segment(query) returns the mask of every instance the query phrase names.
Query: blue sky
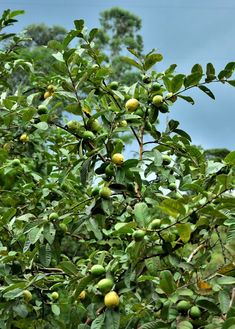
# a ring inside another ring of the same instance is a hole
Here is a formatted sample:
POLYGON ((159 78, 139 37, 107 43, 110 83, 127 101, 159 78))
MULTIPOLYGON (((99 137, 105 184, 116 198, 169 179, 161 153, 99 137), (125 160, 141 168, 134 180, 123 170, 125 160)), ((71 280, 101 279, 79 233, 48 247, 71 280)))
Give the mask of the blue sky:
MULTIPOLYGON (((144 39, 145 53, 153 48, 157 48, 164 56, 164 60, 158 70, 163 70, 173 63, 178 64, 177 73, 187 73, 195 63, 200 63, 205 67, 206 63, 212 62, 218 71, 231 61, 235 61, 235 45, 234 41, 235 29, 235 0, 199 0, 195 1, 183 0, 87 0, 6 0, 0 0, 1 9, 24 9, 27 13, 22 16, 16 26, 19 31, 29 24, 43 22, 49 25, 61 25, 70 30, 73 26, 73 19, 84 19, 88 28, 99 27, 99 13, 104 10, 116 6, 126 9, 139 16, 142 20, 142 28, 141 33, 144 39)), ((215 102, 199 91, 194 91, 190 94, 197 100, 195 107, 181 101, 176 102, 168 119, 175 119, 180 121, 182 129, 186 130, 192 137, 194 144, 201 145, 205 148, 225 147, 235 150, 235 88, 227 85, 216 84, 210 86, 216 97, 215 102)))

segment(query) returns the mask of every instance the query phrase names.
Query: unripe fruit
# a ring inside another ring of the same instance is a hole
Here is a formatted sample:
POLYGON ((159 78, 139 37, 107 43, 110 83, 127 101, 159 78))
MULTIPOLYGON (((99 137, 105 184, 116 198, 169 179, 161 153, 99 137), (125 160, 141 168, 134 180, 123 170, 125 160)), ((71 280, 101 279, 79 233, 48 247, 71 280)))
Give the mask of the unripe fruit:
POLYGON ((49 220, 57 220, 59 217, 58 213, 56 212, 52 212, 49 216, 49 220))
POLYGON ((23 292, 23 296, 25 301, 28 302, 31 300, 32 300, 32 295, 30 291, 28 290, 24 290, 23 292))
POLYGON ((61 223, 60 222, 59 227, 61 230, 62 231, 65 233, 68 231, 68 228, 66 224, 65 223, 61 223))
POLYGON ((20 137, 20 141, 23 143, 25 143, 29 141, 29 136, 25 133, 23 133, 20 137))
POLYGON ((97 285, 98 288, 101 292, 106 293, 112 289, 113 285, 114 284, 112 279, 108 278, 106 278, 101 280, 100 280, 97 285))
POLYGON ((108 86, 109 88, 113 90, 117 90, 118 89, 119 83, 116 81, 112 81, 108 86))
POLYGON ((91 274, 93 274, 95 276, 99 276, 104 274, 105 273, 105 269, 102 265, 96 264, 98 265, 94 265, 92 266, 90 272, 91 270, 91 274))
POLYGON ((142 80, 145 84, 149 84, 151 82, 151 78, 148 76, 143 76, 142 80))
POLYGON ((99 192, 100 197, 107 199, 109 199, 111 197, 112 193, 111 189, 110 189, 107 187, 103 187, 99 192))
POLYGON ((19 159, 13 159, 12 162, 12 166, 16 167, 20 165, 20 163, 21 163, 19 159))
POLYGON ((113 154, 112 158, 112 162, 117 165, 121 165, 124 161, 124 156, 120 153, 116 153, 114 154, 113 154))
POLYGON ((189 301, 181 300, 183 301, 179 301, 176 306, 177 310, 180 312, 184 312, 188 311, 191 306, 190 302, 189 301))
POLYGON ((139 105, 139 101, 137 99, 133 98, 131 99, 130 99, 126 102, 125 106, 128 111, 133 112, 137 109, 139 105))
POLYGON ((167 104, 162 104, 162 106, 161 104, 159 108, 158 106, 159 111, 162 113, 168 113, 169 112, 169 108, 168 108, 167 104))
POLYGON ((126 120, 122 120, 121 122, 120 120, 119 126, 122 127, 127 127, 128 124, 126 120))
POLYGON ((156 107, 157 105, 157 107, 162 105, 163 101, 163 97, 160 95, 155 95, 152 100, 152 102, 156 107))
POLYGON ((161 89, 161 85, 160 84, 155 82, 156 83, 153 83, 151 87, 151 91, 154 92, 155 90, 155 92, 160 90, 161 89))
POLYGON ((46 99, 52 96, 52 93, 48 91, 47 90, 44 94, 44 99, 46 99))
POLYGON ((92 118, 88 120, 88 126, 91 131, 98 132, 101 128, 99 121, 96 119, 92 119, 92 118))
POLYGON ((182 321, 178 324, 178 328, 181 329, 193 329, 193 325, 188 321, 182 321))
POLYGON ((110 177, 114 175, 114 168, 113 164, 109 164, 105 169, 105 174, 110 177))
POLYGON ((53 300, 57 300, 59 298, 59 294, 58 293, 54 291, 51 295, 51 297, 53 300))
POLYGON ((86 292, 84 289, 79 295, 79 299, 82 300, 84 300, 86 297, 86 292))
POLYGON ((194 306, 189 310, 189 314, 192 319, 196 319, 200 317, 201 315, 201 311, 197 306, 194 306))
POLYGON ((85 131, 82 135, 83 139, 86 140, 91 139, 89 140, 94 140, 95 138, 95 134, 94 136, 93 132, 89 131, 85 131))
POLYGON ((143 240, 143 239, 145 235, 145 231, 141 230, 137 230, 133 232, 132 237, 133 237, 135 241, 139 241, 143 240))
POLYGON ((46 114, 48 110, 46 106, 44 105, 40 105, 39 104, 38 109, 37 111, 39 115, 46 114))
POLYGON ((166 154, 163 154, 162 157, 164 166, 165 165, 169 165, 171 162, 171 157, 166 154))
POLYGON ((161 225, 161 219, 154 219, 150 224, 150 229, 159 229, 161 225))
POLYGON ((75 132, 79 130, 80 126, 81 126, 79 122, 75 120, 72 120, 68 122, 67 125, 66 124, 68 130, 72 132, 75 132))
POLYGON ((107 308, 113 308, 119 305, 119 298, 118 294, 114 291, 110 291, 112 292, 107 293, 104 298, 104 303, 107 308))

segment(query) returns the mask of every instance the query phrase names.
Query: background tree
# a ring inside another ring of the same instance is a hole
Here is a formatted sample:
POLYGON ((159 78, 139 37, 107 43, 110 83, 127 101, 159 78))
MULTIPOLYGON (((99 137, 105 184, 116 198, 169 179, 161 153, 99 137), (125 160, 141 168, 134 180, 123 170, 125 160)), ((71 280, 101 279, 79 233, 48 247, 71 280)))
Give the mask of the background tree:
POLYGON ((130 84, 135 81, 137 74, 133 72, 133 68, 130 64, 122 62, 121 56, 126 53, 126 47, 134 48, 137 52, 141 53, 143 49, 143 43, 142 36, 138 33, 141 29, 141 19, 137 16, 121 8, 115 7, 100 13, 100 28, 95 40, 96 40, 96 47, 98 48, 106 54, 106 60, 112 69, 110 80, 120 80, 124 83, 130 84))

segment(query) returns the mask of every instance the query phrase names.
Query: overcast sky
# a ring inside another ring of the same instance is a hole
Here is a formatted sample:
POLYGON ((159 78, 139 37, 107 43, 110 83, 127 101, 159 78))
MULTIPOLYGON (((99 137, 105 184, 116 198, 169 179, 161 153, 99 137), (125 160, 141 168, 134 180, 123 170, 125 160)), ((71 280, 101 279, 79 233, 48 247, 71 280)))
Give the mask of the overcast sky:
MULTIPOLYGON (((99 26, 99 13, 114 6, 118 6, 128 10, 142 18, 142 28, 141 33, 144 39, 145 53, 153 48, 157 48, 159 52, 163 54, 164 60, 159 69, 163 69, 174 63, 178 65, 176 73, 188 73, 195 63, 199 63, 204 66, 211 61, 219 72, 229 61, 235 61, 235 44, 234 40, 235 30, 235 0, 229 0, 138 0, 38 0, 0 0, 0 9, 23 9, 27 12, 22 16, 16 26, 19 31, 29 24, 43 22, 49 25, 61 25, 68 29, 73 28, 73 19, 84 19, 89 29, 99 26)), ((195 107, 182 101, 176 102, 169 117, 180 121, 182 129, 186 130, 192 137, 194 144, 200 145, 206 148, 225 147, 235 150, 235 88, 227 85, 216 84, 211 87, 217 99, 213 101, 200 91, 196 91, 192 93, 196 101, 195 107)))

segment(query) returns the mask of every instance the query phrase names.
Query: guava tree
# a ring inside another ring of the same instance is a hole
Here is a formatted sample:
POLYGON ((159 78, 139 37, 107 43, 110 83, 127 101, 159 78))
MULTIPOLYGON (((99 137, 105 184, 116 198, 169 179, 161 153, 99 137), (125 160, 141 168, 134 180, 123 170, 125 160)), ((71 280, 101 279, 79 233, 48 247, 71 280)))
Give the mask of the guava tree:
MULTIPOLYGON (((235 86, 232 76, 235 68, 235 62, 228 63, 217 75, 212 64, 208 63, 205 70, 197 63, 188 75, 175 73, 176 65, 172 65, 163 72, 154 71, 154 65, 164 58, 154 50, 142 57, 134 49, 130 49, 131 56, 122 59, 138 69, 143 79, 129 86, 120 84, 114 87, 106 84, 112 69, 103 64, 104 57, 97 49, 94 40, 97 30, 86 31, 83 20, 76 20, 74 29, 68 33, 63 41, 50 41, 49 46, 53 53, 55 76, 49 80, 39 75, 31 63, 20 59, 21 38, 9 33, 2 32, 0 39, 10 41, 1 49, 0 88, 0 142, 0 224, 0 328, 26 328, 131 329, 180 328, 233 329, 235 321, 234 293, 235 273, 234 259, 235 213, 234 185, 235 152, 229 152, 223 160, 207 160, 203 151, 191 144, 190 136, 180 128, 180 122, 169 120, 164 131, 159 131, 158 123, 177 101, 195 102, 187 92, 194 87, 214 98, 212 91, 206 86, 211 83, 225 83, 235 86), (28 74, 29 85, 12 86, 8 82, 19 64, 28 74), (75 120, 57 119, 56 109, 62 106, 68 112, 77 115, 75 120), (137 149, 125 148, 125 137, 131 134, 136 141, 137 149), (75 48, 70 46, 71 41, 78 38, 80 46, 75 48), (85 98, 80 97, 79 89, 87 92, 85 98)), ((6 10, 0 21, 1 30, 13 23, 19 13, 6 10)))

